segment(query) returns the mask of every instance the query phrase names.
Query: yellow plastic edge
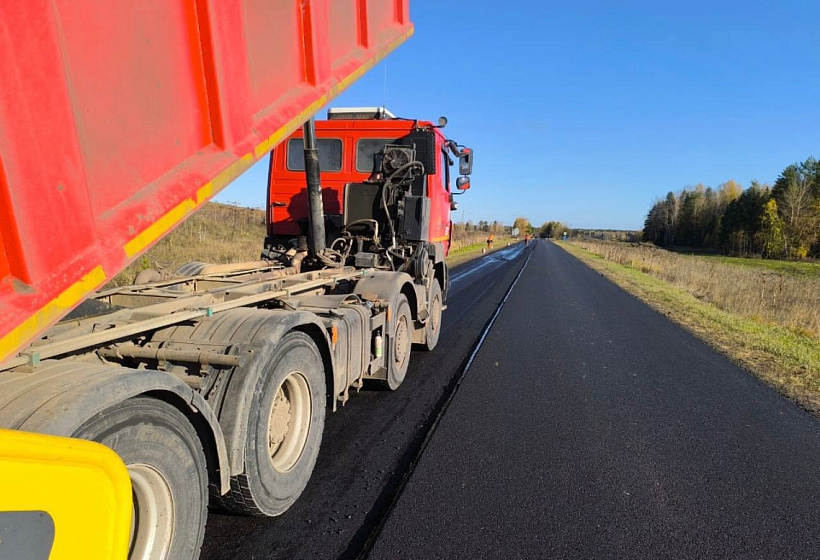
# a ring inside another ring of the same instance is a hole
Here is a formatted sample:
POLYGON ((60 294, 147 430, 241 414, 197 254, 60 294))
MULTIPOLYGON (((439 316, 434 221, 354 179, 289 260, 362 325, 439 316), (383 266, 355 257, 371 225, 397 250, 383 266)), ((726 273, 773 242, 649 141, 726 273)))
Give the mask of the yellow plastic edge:
POLYGON ((83 440, 0 429, 0 512, 44 511, 52 518, 54 525, 54 540, 49 560, 76 560, 92 558, 99 560, 123 560, 127 557, 130 534, 132 503, 131 485, 126 467, 116 453, 103 445, 83 440))

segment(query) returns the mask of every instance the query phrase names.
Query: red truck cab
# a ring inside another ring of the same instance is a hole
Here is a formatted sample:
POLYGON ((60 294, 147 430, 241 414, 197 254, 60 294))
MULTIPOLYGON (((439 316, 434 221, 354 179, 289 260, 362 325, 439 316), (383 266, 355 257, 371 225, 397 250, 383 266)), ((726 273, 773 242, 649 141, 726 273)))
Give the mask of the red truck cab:
MULTIPOLYGON (((425 201, 422 213, 427 214, 416 237, 430 244, 441 244, 444 254, 448 254, 452 229, 450 213, 456 207, 453 198, 456 180, 451 154, 459 158, 460 171, 469 173, 472 161, 472 151, 459 150, 456 143, 446 138, 441 127, 430 122, 398 118, 381 108, 330 109, 327 120, 315 122, 321 171, 322 194, 328 237, 333 238, 345 224, 345 192, 349 185, 366 183, 378 173, 378 155, 386 145, 412 145, 425 168, 423 175, 414 181, 409 194, 429 199, 429 211, 425 201), (465 167, 463 161, 466 157, 470 166, 465 167)), ((270 162, 268 200, 268 231, 269 241, 307 235, 308 206, 305 182, 302 132, 300 129, 273 151, 270 162)), ((463 178, 458 181, 461 191, 469 187, 469 181, 463 178)))

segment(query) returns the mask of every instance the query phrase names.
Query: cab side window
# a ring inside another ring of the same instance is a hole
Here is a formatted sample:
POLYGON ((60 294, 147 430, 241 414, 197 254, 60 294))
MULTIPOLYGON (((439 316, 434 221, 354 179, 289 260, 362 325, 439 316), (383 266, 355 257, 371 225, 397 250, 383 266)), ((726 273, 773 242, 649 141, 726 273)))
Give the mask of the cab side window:
MULTIPOLYGON (((342 166, 342 141, 338 139, 317 138, 317 145, 319 157, 320 170, 323 172, 336 172, 341 170, 342 166)), ((304 152, 304 143, 302 138, 295 138, 288 141, 287 164, 288 171, 305 171, 304 152)))
POLYGON ((446 151, 442 150, 442 159, 441 164, 443 185, 446 191, 450 192, 451 189, 450 184, 450 159, 446 151))

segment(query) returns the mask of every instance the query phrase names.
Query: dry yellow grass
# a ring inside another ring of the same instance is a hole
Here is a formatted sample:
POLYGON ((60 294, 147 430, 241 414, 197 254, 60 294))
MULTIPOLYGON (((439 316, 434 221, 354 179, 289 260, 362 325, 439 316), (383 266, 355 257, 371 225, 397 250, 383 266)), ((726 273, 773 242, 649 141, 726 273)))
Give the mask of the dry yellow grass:
MULTIPOLYGON (((197 261, 217 264, 255 260, 260 256, 266 232, 264 210, 239 207, 217 203, 208 203, 113 279, 108 287, 130 285, 140 271, 150 268, 163 269, 173 271, 188 262, 197 261)), ((480 255, 488 234, 484 232, 459 233, 455 233, 451 252, 461 263, 480 255)), ((496 235, 496 247, 501 247, 514 240, 496 235)))
POLYGON ((806 332, 820 337, 820 277, 785 274, 759 267, 741 266, 706 257, 676 254, 653 246, 583 240, 579 240, 572 243, 610 261, 647 273, 684 289, 699 299, 706 301, 727 312, 760 322, 774 324, 801 332, 806 332))
POLYGON ((188 262, 197 261, 217 264, 255 260, 260 256, 266 232, 264 210, 239 207, 216 203, 208 203, 113 279, 108 287, 132 284, 134 279, 139 272, 148 268, 162 268, 173 271, 188 262))
MULTIPOLYGON (((482 232, 478 231, 466 232, 454 228, 452 240, 451 252, 457 252, 467 248, 472 248, 473 246, 482 245, 486 246, 486 240, 489 234, 488 232, 482 232)), ((494 244, 498 244, 503 241, 506 244, 508 237, 498 234, 494 234, 494 244)))

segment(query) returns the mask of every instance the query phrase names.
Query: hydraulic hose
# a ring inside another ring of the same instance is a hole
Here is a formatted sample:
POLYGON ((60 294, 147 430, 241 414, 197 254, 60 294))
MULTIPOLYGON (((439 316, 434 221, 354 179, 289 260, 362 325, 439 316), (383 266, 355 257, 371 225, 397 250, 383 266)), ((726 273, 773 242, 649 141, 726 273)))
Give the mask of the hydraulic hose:
POLYGON ((315 256, 323 253, 326 247, 326 241, 324 215, 320 175, 319 154, 316 141, 314 118, 311 118, 303 124, 305 172, 308 196, 310 231, 310 250, 315 256))

